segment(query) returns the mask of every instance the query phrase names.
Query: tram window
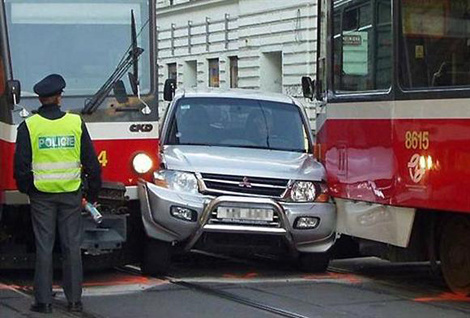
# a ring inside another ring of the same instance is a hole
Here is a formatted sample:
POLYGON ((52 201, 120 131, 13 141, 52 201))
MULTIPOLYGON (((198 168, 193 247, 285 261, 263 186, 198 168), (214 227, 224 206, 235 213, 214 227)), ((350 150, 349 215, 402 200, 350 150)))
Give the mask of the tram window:
POLYGON ((434 1, 403 1, 400 9, 401 15, 401 23, 400 56, 400 83, 405 89, 424 88, 431 88, 441 89, 447 87, 466 86, 470 85, 470 27, 468 20, 470 13, 470 1, 462 1, 432 0, 434 1))
POLYGON ((391 87, 392 63, 391 0, 360 0, 348 1, 336 0, 334 4, 334 69, 334 88, 336 93, 351 93, 368 91, 387 90, 391 87))
MULTIPOLYGON (((131 42, 131 10, 133 10, 138 33, 137 44, 145 50, 139 59, 140 84, 141 94, 147 94, 150 90, 150 51, 148 45, 149 28, 147 21, 149 14, 147 0, 125 0, 103 1, 77 0, 43 0, 39 1, 23 0, 5 0, 5 11, 7 18, 14 76, 22 82, 22 96, 34 96, 33 87, 35 83, 49 73, 54 72, 61 73, 67 80, 66 96, 84 96, 94 94, 106 81, 126 54, 131 42)), ((131 91, 128 81, 124 81, 127 92, 131 91)))
POLYGON ((349 10, 344 13, 343 22, 343 31, 353 31, 358 29, 359 28, 358 21, 359 10, 349 10))
POLYGON ((0 96, 2 96, 5 92, 6 87, 5 82, 5 70, 3 60, 1 56, 0 59, 0 96))

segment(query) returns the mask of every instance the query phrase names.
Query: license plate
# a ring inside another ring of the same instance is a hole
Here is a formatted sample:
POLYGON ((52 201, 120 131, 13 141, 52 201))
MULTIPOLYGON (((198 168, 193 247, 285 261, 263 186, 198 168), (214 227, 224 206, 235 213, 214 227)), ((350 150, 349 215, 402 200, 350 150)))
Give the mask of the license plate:
POLYGON ((267 221, 272 221, 274 213, 272 209, 260 208, 250 208, 228 207, 217 207, 217 219, 231 219, 244 220, 267 221))

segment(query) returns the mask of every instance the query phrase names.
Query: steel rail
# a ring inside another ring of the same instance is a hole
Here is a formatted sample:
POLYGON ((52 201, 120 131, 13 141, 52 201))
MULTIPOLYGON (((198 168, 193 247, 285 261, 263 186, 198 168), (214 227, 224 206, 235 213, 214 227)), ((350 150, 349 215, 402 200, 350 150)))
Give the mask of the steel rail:
MULTIPOLYGON (((228 292, 201 284, 197 283, 189 282, 182 280, 175 280, 174 278, 166 276, 162 276, 161 278, 167 279, 171 284, 183 287, 192 290, 227 300, 244 305, 249 307, 258 309, 267 312, 275 314, 282 317, 293 318, 309 318, 303 315, 259 302, 254 301, 244 297, 236 295, 232 293, 228 292)), ((119 267, 115 268, 116 270, 130 274, 137 275, 142 275, 140 271, 135 267, 119 267)))
POLYGON ((206 286, 201 284, 191 283, 183 281, 175 281, 169 280, 172 284, 184 287, 213 296, 221 298, 244 305, 281 316, 281 317, 296 318, 309 318, 306 316, 293 312, 259 302, 253 301, 247 298, 243 297, 218 289, 206 286))
MULTIPOLYGON (((238 303, 267 312, 273 313, 282 317, 306 318, 310 317, 258 302, 218 289, 197 283, 188 282, 183 279, 180 281, 172 277, 162 275, 160 278, 168 280, 172 284, 177 285, 203 293, 238 303)), ((388 288, 403 288, 402 284, 391 282, 385 279, 375 277, 371 279, 386 288, 386 291, 375 288, 364 288, 367 290, 375 292, 379 291, 400 298, 400 299, 409 301, 410 297, 388 292, 388 288)), ((437 308, 449 310, 449 309, 466 314, 469 313, 468 309, 449 305, 434 303, 429 303, 427 304, 437 308)), ((328 272, 343 274, 353 274, 354 271, 333 266, 328 266, 328 272)), ((133 267, 126 266, 126 268, 120 268, 121 271, 136 275, 142 275, 138 267, 131 266, 133 267)), ((247 260, 242 261, 229 257, 219 257, 228 260, 232 260, 240 263, 251 264, 258 264, 247 260)), ((438 294, 443 291, 440 288, 435 290, 435 294, 438 294)), ((202 252, 200 253, 215 256, 217 255, 211 253, 202 252)))

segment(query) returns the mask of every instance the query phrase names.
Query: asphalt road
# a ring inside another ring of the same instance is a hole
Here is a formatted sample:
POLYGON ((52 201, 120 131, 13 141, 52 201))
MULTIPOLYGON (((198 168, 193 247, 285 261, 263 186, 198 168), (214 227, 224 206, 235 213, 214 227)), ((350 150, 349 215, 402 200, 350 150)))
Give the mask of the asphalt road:
MULTIPOLYGON (((440 278, 432 275, 428 263, 394 264, 373 258, 338 260, 332 262, 327 273, 319 274, 308 274, 297 271, 289 265, 273 261, 242 261, 216 258, 202 255, 194 255, 177 261, 168 276, 155 278, 140 276, 138 266, 87 273, 83 298, 85 313, 72 315, 66 312, 64 296, 60 287, 55 285, 54 314, 47 317, 227 317, 411 317, 470 317, 470 299, 449 293, 440 278)), ((18 271, 0 272, 0 317, 46 317, 46 315, 28 312, 32 291, 31 286, 32 272, 18 271)))

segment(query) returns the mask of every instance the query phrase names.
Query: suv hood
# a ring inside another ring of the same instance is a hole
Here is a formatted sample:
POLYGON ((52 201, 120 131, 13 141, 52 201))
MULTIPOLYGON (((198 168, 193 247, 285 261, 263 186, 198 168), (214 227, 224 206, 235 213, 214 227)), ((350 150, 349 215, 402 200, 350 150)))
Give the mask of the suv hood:
POLYGON ((324 179, 325 175, 324 169, 322 165, 316 161, 312 154, 305 153, 273 150, 231 147, 166 145, 163 152, 162 158, 167 169, 204 173, 208 173, 228 175, 236 175, 271 178, 303 180, 312 180, 319 181, 324 179))

